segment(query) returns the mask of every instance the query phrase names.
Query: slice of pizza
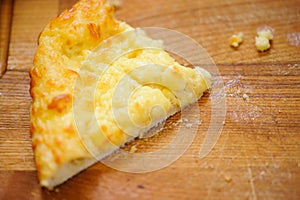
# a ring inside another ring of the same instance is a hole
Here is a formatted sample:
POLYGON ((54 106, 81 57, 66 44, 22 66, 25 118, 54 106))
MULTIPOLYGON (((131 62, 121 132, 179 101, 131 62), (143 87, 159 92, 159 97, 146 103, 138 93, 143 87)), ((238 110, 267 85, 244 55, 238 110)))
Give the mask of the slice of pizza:
POLYGON ((161 42, 150 38, 142 31, 131 27, 125 23, 115 20, 113 16, 113 7, 104 0, 81 0, 69 10, 65 11, 47 25, 40 36, 33 66, 30 71, 31 80, 30 85, 30 93, 33 100, 31 109, 30 126, 33 148, 40 185, 51 189, 60 184, 94 163, 117 150, 121 146, 137 137, 142 135, 183 108, 197 101, 210 86, 211 82, 211 75, 202 68, 188 68, 179 64, 165 51, 161 47, 161 42))

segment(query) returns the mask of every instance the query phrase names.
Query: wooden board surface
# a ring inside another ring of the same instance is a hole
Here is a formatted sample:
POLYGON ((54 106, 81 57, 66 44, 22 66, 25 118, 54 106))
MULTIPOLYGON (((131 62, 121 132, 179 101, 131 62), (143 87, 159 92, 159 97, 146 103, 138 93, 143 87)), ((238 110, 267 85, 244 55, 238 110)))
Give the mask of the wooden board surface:
MULTIPOLYGON (((38 184, 29 134, 29 111, 31 100, 29 93, 29 80, 28 71, 31 66, 38 35, 50 19, 56 16, 64 9, 70 7, 76 1, 58 0, 14 0, 7 64, 7 72, 0 80, 0 199, 118 199, 122 198, 135 199, 300 199, 300 14, 300 1, 232 0, 215 1, 207 0, 196 1, 192 0, 121 0, 122 4, 116 11, 117 18, 137 27, 157 26, 179 31, 191 37, 203 46, 214 60, 222 77, 226 94, 226 105, 227 109, 226 120, 221 136, 213 150, 206 158, 198 159, 198 153, 210 120, 208 94, 200 102, 203 122, 193 143, 184 155, 170 166, 154 172, 139 174, 124 173, 110 168, 100 163, 96 164, 65 183, 52 192, 40 188, 38 184), (275 36, 270 50, 261 54, 255 50, 254 42, 257 28, 265 24, 275 29, 275 36), (228 38, 236 32, 243 32, 245 36, 243 44, 236 50, 229 47, 228 38), (245 93, 249 95, 251 101, 246 101, 241 97, 245 93)), ((163 134, 148 141, 135 142, 140 152, 144 146, 154 149, 156 143, 169 143, 170 135, 167 129, 163 134)))
POLYGON ((12 14, 13 8, 12 10, 13 5, 13 1, 11 0, 1 0, 0 3, 0 28, 0 77, 3 75, 6 69, 7 65, 8 47, 9 47, 10 35, 11 24, 12 14))

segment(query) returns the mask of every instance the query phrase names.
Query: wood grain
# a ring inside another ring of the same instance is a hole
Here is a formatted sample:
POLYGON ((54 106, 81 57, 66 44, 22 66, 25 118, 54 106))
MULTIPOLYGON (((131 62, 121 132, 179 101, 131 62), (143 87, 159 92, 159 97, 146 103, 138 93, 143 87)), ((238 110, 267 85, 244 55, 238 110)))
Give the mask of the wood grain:
POLYGON ((46 0, 42 1, 36 0, 15 0, 14 7, 14 12, 13 21, 11 29, 11 38, 9 51, 8 64, 8 69, 28 70, 32 66, 33 56, 37 47, 38 36, 43 29, 50 20, 51 19, 58 15, 59 4, 58 0, 46 0))
MULTIPOLYGON (((210 101, 208 93, 199 101, 202 123, 193 143, 186 153, 172 165, 160 170, 143 174, 134 174, 117 171, 99 163, 86 170, 62 185, 52 192, 40 188, 37 179, 29 134, 29 109, 31 101, 29 94, 29 81, 28 70, 31 66, 38 34, 50 19, 66 8, 70 7, 75 1, 57 0, 31 0, 25 1, 15 0, 7 72, 0 80, 0 199, 118 199, 122 198, 135 199, 300 199, 300 61, 300 47, 292 44, 287 40, 287 33, 300 33, 300 1, 232 0, 216 1, 204 0, 200 1, 162 0, 123 0, 121 5, 116 11, 117 18, 137 27, 156 26, 168 28, 187 34, 201 44, 213 58, 223 79, 226 96, 226 120, 222 134, 212 152, 202 160, 198 158, 199 150, 210 122, 210 101), (258 53, 253 45, 257 27, 268 24, 275 29, 275 36, 270 51, 258 53), (232 34, 241 31, 245 34, 244 43, 237 49, 231 49, 228 44, 228 39, 232 34), (249 95, 249 102, 243 98, 243 94, 249 95)), ((134 141, 133 145, 137 146, 139 152, 155 150, 169 143, 172 137, 172 128, 147 141, 134 141)))
POLYGON ((10 38, 10 32, 12 13, 13 1, 11 0, 1 0, 0 3, 0 49, 0 78, 4 73, 5 71, 7 66, 7 62, 8 50, 10 38))

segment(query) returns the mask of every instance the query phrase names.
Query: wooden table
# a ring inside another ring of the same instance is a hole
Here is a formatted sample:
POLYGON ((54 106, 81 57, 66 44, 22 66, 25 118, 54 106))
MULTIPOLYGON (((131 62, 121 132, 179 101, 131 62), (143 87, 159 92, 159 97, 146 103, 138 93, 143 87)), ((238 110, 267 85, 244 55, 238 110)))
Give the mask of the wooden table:
MULTIPOLYGON (((209 117, 203 116, 203 123, 193 143, 186 153, 172 165, 157 171, 141 174, 124 173, 110 168, 100 163, 96 164, 65 183, 52 192, 40 188, 38 184, 29 134, 29 111, 31 100, 29 93, 29 78, 28 73, 37 45, 37 36, 48 21, 73 4, 75 0, 14 0, 10 35, 0 42, 9 42, 6 73, 0 80, 0 199, 138 199, 300 199, 300 0, 283 1, 249 0, 225 0, 221 1, 201 0, 122 0, 122 4, 116 11, 116 17, 134 26, 144 27, 151 26, 163 27, 179 31, 191 37, 203 46, 214 60, 223 79, 227 106, 226 122, 219 140, 210 154, 202 159, 197 158, 204 134, 208 126, 209 117), (258 52, 254 45, 257 28, 265 24, 276 30, 271 49, 262 53, 258 52), (229 48, 228 37, 237 32, 244 32, 244 41, 238 49, 229 48), (244 100, 242 95, 246 93, 250 97, 249 101, 244 100)), ((153 144, 165 139, 160 136, 148 141, 153 144)), ((199 102, 204 108, 209 95, 199 102)), ((11 1, 5 0, 1 3, 8 5, 11 1)))

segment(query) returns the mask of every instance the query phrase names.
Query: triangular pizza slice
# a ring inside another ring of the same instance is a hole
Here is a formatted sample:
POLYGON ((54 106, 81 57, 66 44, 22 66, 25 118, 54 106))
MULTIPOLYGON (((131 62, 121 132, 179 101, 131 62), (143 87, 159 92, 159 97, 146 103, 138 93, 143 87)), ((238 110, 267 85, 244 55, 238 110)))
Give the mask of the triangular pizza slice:
POLYGON ((30 92, 33 100, 31 110, 30 123, 33 147, 39 180, 41 185, 50 189, 60 184, 102 158, 112 153, 125 143, 145 133, 183 108, 197 101, 210 86, 211 82, 210 74, 202 68, 187 68, 176 62, 166 51, 162 50, 160 41, 152 40, 142 31, 131 27, 125 23, 115 20, 113 16, 113 7, 104 0, 81 0, 69 10, 65 11, 47 25, 40 36, 38 48, 34 60, 34 65, 30 71, 31 81, 30 92))

